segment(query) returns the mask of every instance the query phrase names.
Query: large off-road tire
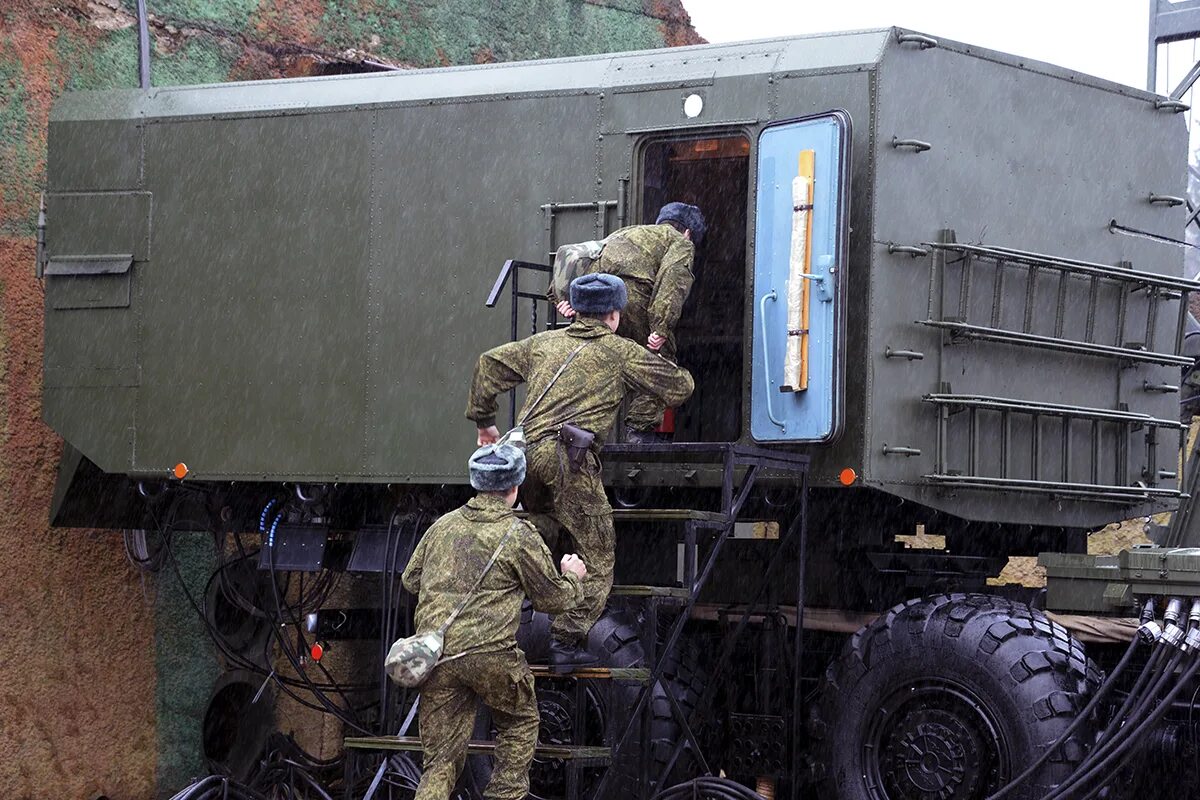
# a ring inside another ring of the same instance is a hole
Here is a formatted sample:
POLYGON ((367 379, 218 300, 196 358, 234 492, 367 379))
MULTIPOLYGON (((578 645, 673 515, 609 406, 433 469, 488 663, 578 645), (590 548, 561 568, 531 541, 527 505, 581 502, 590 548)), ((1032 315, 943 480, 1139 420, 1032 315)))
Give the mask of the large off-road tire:
MULTIPOLYGON (((1030 764, 1067 729, 1099 684, 1100 675, 1078 642, 1063 627, 1025 605, 990 596, 954 594, 931 597, 900 604, 855 634, 830 666, 809 730, 816 744, 817 774, 824 786, 820 797, 841 800, 983 800, 1030 764)), ((1035 800, 1066 778, 1085 753, 1095 732, 1085 723, 1036 774, 1009 795, 1009 800, 1035 800)))

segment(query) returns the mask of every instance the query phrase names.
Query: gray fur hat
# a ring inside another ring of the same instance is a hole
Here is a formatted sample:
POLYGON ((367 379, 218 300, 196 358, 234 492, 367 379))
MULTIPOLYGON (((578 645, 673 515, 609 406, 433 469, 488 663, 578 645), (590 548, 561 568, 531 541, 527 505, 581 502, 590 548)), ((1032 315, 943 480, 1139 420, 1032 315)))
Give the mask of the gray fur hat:
POLYGON ((603 315, 615 310, 623 310, 627 302, 627 289, 622 279, 614 275, 603 273, 594 273, 581 276, 572 281, 569 288, 569 303, 577 313, 591 315, 603 315))
POLYGON ((656 220, 656 224, 672 221, 676 222, 692 232, 692 239, 698 244, 703 240, 707 227, 700 207, 679 202, 670 202, 663 206, 660 210, 656 220))
POLYGON ((470 483, 475 490, 490 492, 505 492, 524 481, 526 473, 526 459, 523 450, 508 444, 486 445, 476 450, 469 459, 470 483))

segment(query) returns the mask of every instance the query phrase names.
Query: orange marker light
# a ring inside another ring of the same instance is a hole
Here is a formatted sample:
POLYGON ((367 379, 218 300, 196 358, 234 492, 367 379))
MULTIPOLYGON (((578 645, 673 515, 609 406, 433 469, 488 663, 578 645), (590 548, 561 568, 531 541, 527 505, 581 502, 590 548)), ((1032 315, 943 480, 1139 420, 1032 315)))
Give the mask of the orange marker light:
POLYGON ((856 481, 858 476, 853 468, 845 467, 839 474, 839 480, 842 485, 846 486, 850 486, 856 481))
POLYGON ((319 642, 314 642, 310 649, 310 654, 313 661, 320 661, 324 654, 324 646, 319 642))
POLYGON ((185 463, 181 462, 174 466, 173 473, 175 478, 181 480, 185 478, 189 471, 185 463))

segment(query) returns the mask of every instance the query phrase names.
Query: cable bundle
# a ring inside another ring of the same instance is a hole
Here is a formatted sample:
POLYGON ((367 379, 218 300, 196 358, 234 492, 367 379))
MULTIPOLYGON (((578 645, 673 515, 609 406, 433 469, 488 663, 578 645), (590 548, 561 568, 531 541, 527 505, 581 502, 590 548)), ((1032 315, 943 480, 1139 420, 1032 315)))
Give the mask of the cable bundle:
POLYGON ((1097 745, 1080 763, 1070 777, 1044 796, 1043 800, 1089 800, 1099 794, 1105 785, 1102 779, 1118 773, 1144 742, 1144 735, 1165 716, 1178 696, 1190 683, 1200 668, 1200 601, 1193 603, 1188 633, 1181 628, 1182 600, 1172 599, 1164 616, 1165 630, 1153 620, 1153 601, 1148 601, 1143 612, 1139 632, 1112 673, 1068 728, 1026 769, 986 800, 1001 800, 1035 773, 1091 716, 1100 703, 1112 690, 1131 661, 1135 651, 1143 643, 1152 645, 1153 651, 1130 691, 1106 727, 1097 737, 1097 745), (1173 681, 1172 689, 1163 697, 1163 691, 1173 681))
POLYGON ((689 798, 713 798, 713 800, 766 800, 763 796, 746 786, 727 778, 708 776, 703 776, 667 788, 655 796, 654 800, 685 800, 689 798))

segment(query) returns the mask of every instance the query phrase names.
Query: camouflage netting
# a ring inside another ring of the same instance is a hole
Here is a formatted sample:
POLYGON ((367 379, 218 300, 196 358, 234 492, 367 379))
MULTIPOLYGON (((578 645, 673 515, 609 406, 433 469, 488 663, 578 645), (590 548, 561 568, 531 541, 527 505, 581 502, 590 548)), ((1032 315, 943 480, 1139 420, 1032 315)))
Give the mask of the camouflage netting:
MULTIPOLYGON (((162 796, 200 771, 199 718, 218 669, 198 623, 170 571, 142 582, 114 533, 54 530, 47 527, 49 499, 61 443, 40 420, 42 292, 32 273, 38 197, 45 175, 45 136, 50 106, 61 91, 136 85, 135 0, 0 0, 0 373, 0 488, 7 506, 0 528, 0 607, 6 614, 6 656, 0 669, 0 796, 19 798, 105 796, 117 800, 162 796)), ((689 44, 701 42, 679 0, 528 0, 522 3, 456 0, 150 0, 154 84, 163 85, 344 73, 377 69, 499 61, 689 44)), ((211 569, 211 544, 196 538, 179 544, 183 573, 196 592, 211 569)), ((318 720, 298 716, 287 724, 305 744, 336 741, 338 731, 318 720)))

